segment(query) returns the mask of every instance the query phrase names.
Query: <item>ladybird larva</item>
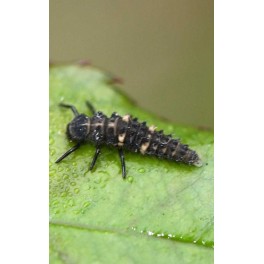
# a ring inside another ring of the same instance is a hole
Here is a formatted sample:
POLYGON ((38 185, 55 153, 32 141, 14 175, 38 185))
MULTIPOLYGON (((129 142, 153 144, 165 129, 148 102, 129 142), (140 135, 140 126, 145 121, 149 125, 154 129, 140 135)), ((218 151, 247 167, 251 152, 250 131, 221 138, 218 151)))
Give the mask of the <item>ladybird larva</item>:
POLYGON ((189 148, 187 144, 182 144, 178 139, 174 139, 171 135, 165 135, 162 130, 156 132, 156 127, 152 126, 148 127, 145 122, 140 123, 137 118, 133 118, 129 115, 121 116, 114 112, 109 118, 101 112, 96 112, 91 103, 87 101, 86 103, 93 115, 91 118, 84 114, 79 114, 76 108, 72 105, 61 103, 60 106, 71 109, 74 115, 73 119, 67 126, 67 133, 68 139, 77 143, 77 144, 67 151, 59 158, 55 161, 58 163, 80 147, 84 143, 91 142, 95 144, 96 150, 92 161, 89 170, 92 170, 95 164, 100 151, 101 146, 104 144, 116 147, 118 150, 122 168, 122 174, 123 178, 126 178, 126 169, 123 149, 133 152, 139 152, 142 154, 153 155, 162 158, 197 166, 198 167, 202 166, 202 163, 197 153, 189 148))

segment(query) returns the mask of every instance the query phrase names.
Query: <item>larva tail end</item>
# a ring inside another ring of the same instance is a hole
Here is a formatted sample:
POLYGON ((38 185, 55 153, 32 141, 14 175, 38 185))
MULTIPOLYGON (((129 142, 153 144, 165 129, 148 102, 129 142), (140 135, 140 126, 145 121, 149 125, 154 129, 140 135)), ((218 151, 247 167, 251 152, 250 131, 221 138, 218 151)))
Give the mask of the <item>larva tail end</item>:
POLYGON ((203 164, 200 158, 199 158, 192 164, 197 167, 202 167, 203 165, 203 164))

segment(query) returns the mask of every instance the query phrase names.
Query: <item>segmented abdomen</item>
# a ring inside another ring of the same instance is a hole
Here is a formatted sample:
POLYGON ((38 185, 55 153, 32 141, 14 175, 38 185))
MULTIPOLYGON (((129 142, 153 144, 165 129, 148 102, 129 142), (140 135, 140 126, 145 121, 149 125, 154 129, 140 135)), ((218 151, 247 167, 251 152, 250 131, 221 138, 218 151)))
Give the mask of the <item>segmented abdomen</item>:
POLYGON ((197 166, 202 166, 200 159, 195 151, 191 150, 187 145, 183 144, 177 139, 173 139, 171 135, 164 135, 163 131, 156 131, 154 126, 147 127, 146 122, 139 123, 137 119, 127 115, 122 117, 113 112, 112 117, 108 118, 102 114, 103 122, 103 127, 100 128, 101 134, 100 136, 103 143, 117 147, 122 147, 133 152, 139 152, 143 154, 153 155, 158 157, 185 163, 197 166))

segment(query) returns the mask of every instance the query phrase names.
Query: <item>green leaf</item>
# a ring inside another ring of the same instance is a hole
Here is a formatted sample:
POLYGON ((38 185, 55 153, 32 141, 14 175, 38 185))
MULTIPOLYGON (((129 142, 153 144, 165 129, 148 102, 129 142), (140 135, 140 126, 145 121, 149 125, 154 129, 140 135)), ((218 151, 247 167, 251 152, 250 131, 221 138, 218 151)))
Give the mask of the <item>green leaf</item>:
POLYGON ((115 79, 112 75, 104 73, 93 67, 68 66, 51 67, 50 74, 50 259, 51 263, 209 263, 213 262, 213 133, 184 126, 175 125, 154 116, 142 110, 136 106, 113 85, 115 79), (125 152, 128 179, 123 181, 119 157, 116 148, 103 147, 100 155, 93 171, 88 171, 95 149, 92 144, 85 145, 56 165, 55 160, 75 144, 68 141, 65 134, 66 126, 74 117, 70 110, 58 106, 59 102, 63 102, 75 105, 79 112, 91 115, 85 104, 86 99, 91 101, 96 108, 109 116, 113 112, 117 112, 121 115, 131 114, 141 121, 147 121, 149 125, 154 125, 177 138, 197 151, 202 160, 204 165, 199 168, 136 153, 125 152))

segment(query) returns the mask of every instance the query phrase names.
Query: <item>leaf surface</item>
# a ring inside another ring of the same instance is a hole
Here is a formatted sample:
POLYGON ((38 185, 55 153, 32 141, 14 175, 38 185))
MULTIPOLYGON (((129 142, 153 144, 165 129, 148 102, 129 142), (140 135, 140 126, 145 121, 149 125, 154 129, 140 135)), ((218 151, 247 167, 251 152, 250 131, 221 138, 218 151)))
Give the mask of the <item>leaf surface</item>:
POLYGON ((50 255, 51 263, 159 263, 213 263, 213 255, 213 133, 189 127, 172 124, 148 113, 136 106, 113 85, 114 76, 104 73, 93 67, 67 66, 57 66, 50 69, 50 255), (115 148, 103 147, 93 171, 87 171, 96 148, 91 144, 85 145, 66 158, 60 164, 55 164, 55 160, 75 144, 68 141, 65 134, 66 126, 74 117, 70 110, 57 106, 61 102, 75 105, 79 112, 91 115, 85 104, 86 99, 90 101, 96 109, 110 116, 113 112, 117 112, 121 115, 130 114, 142 121, 147 121, 147 125, 154 125, 177 138, 198 152, 204 164, 201 168, 159 159, 135 153, 125 152, 126 165, 128 178, 124 181, 121 176, 121 168, 118 154, 115 148))

